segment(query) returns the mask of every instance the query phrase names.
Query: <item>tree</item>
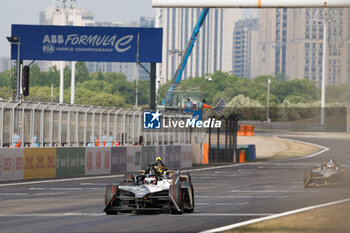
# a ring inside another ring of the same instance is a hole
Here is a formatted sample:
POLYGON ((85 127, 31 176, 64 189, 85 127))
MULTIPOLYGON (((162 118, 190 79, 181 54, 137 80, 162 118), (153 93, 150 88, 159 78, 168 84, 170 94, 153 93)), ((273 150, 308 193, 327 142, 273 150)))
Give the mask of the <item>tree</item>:
POLYGON ((12 86, 12 81, 14 78, 13 74, 13 70, 6 70, 8 71, 1 72, 0 75, 0 87, 4 87, 11 88, 12 86))
POLYGON ((275 83, 271 86, 271 92, 276 96, 277 96, 280 101, 281 102, 289 96, 297 96, 302 97, 299 99, 305 102, 313 101, 321 99, 320 98, 320 91, 316 84, 306 79, 295 79, 293 80, 283 81, 275 83))
POLYGON ((85 81, 89 80, 89 72, 86 66, 85 62, 77 62, 75 66, 76 68, 76 81, 77 83, 81 83, 85 81))
POLYGON ((40 70, 39 66, 36 64, 32 64, 30 68, 30 80, 29 78, 30 83, 30 87, 38 86, 42 86, 43 82, 43 80, 44 76, 40 70))

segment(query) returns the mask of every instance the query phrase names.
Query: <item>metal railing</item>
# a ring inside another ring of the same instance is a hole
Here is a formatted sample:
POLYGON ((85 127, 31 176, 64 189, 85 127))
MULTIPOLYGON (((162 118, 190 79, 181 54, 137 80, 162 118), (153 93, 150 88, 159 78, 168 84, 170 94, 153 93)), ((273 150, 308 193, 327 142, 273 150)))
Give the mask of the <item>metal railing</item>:
POLYGON ((8 101, 0 100, 0 147, 40 147, 81 146, 109 146, 133 144, 138 144, 141 135, 145 145, 191 144, 191 128, 179 129, 166 129, 142 131, 143 121, 142 117, 143 111, 135 109, 114 108, 87 106, 82 106, 52 103, 43 103, 8 101))

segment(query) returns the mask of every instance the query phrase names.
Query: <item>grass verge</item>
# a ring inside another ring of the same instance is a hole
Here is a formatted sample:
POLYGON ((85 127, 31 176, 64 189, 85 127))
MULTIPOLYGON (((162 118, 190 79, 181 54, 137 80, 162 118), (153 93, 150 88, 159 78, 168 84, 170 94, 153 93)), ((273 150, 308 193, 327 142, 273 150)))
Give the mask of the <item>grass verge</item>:
POLYGON ((227 233, 295 233, 350 233, 350 202, 346 202, 341 204, 312 210, 302 213, 266 221, 224 232, 227 233))

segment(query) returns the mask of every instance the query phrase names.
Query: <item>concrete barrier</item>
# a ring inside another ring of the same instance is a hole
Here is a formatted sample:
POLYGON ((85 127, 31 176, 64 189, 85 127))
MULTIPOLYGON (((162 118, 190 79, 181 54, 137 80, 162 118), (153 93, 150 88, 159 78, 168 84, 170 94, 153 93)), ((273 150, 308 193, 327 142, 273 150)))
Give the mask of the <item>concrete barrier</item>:
POLYGON ((174 160, 174 169, 177 170, 181 168, 181 162, 182 156, 181 149, 181 145, 175 145, 177 146, 173 146, 174 160))
MULTIPOLYGON (((156 157, 160 156, 162 160, 163 163, 169 167, 169 166, 172 162, 173 165, 173 161, 171 162, 170 163, 170 158, 171 156, 167 153, 167 149, 165 149, 169 146, 156 146, 156 157)), ((172 164, 171 166, 173 166, 172 164)))
POLYGON ((182 145, 181 148, 181 168, 191 168, 192 166, 192 158, 193 156, 192 145, 182 145))
POLYGON ((56 148, 24 148, 24 164, 23 179, 46 178, 52 178, 56 177, 56 148))
POLYGON ((166 165, 169 169, 174 170, 175 170, 175 161, 174 157, 175 157, 174 151, 174 147, 172 146, 166 146, 165 149, 165 153, 167 156, 167 161, 166 165))
POLYGON ((192 166, 193 158, 192 145, 164 145, 160 146, 148 146, 110 147, 85 147, 39 148, 0 148, 0 181, 6 181, 28 179, 62 177, 92 175, 115 174, 122 174, 126 172, 134 172, 141 169, 145 169, 149 163, 154 162, 157 156, 161 157, 164 164, 170 169, 176 170, 180 168, 188 168, 192 166))
POLYGON ((148 165, 148 163, 150 163, 154 162, 157 156, 156 154, 156 150, 155 146, 143 146, 142 149, 142 169, 146 169, 148 165))
POLYGON ((127 152, 127 147, 114 147, 112 148, 111 149, 112 162, 111 167, 111 174, 118 174, 125 173, 127 169, 126 170, 127 152))
POLYGON ((109 147, 88 147, 86 148, 85 161, 85 175, 110 174, 111 174, 111 148, 109 147))
POLYGON ((24 159, 24 149, 22 148, 4 148, 0 149, 0 181, 22 180, 23 179, 24 159))
POLYGON ((84 175, 85 173, 85 157, 86 151, 84 147, 79 147, 81 148, 57 148, 56 153, 56 160, 57 158, 56 167, 56 176, 58 177, 77 176, 84 175))
POLYGON ((127 147, 127 151, 126 152, 127 156, 126 161, 127 161, 126 168, 127 172, 135 172, 139 170, 141 170, 142 160, 142 147, 140 146, 135 146, 133 147, 127 147))

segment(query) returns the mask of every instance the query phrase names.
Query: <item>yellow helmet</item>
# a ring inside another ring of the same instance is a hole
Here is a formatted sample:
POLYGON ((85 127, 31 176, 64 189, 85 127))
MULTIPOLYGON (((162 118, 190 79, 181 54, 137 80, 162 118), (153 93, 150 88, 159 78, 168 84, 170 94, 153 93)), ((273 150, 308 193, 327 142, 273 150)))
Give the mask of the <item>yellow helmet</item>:
POLYGON ((156 159, 156 161, 161 161, 161 157, 159 155, 156 159))

